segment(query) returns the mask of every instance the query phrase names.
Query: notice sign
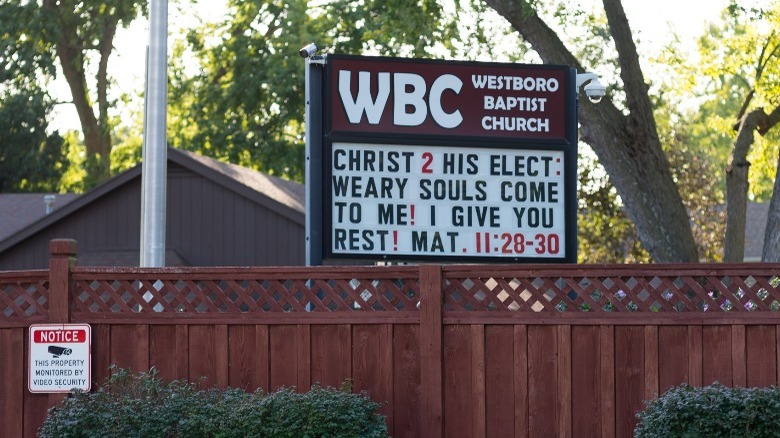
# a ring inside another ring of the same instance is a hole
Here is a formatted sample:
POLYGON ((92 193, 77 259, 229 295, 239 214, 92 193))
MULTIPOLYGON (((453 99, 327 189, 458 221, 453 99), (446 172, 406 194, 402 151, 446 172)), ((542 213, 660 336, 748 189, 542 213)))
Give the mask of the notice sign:
POLYGON ((33 325, 29 327, 30 353, 28 389, 33 393, 48 393, 69 392, 74 389, 89 391, 91 387, 91 327, 87 324, 51 324, 49 325, 33 325))
POLYGON ((565 215, 564 152, 551 150, 508 150, 504 149, 336 143, 332 147, 332 223, 331 250, 333 254, 387 254, 417 258, 428 256, 454 256, 520 258, 562 258, 565 246, 565 215))

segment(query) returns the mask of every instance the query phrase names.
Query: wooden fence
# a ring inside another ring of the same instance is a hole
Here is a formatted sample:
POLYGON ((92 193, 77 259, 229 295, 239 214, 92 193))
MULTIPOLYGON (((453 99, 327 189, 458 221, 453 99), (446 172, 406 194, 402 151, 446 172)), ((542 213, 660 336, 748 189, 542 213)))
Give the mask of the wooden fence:
POLYGON ((100 268, 75 266, 76 242, 58 239, 50 243, 51 258, 49 270, 0 273, 0 437, 34 436, 49 408, 65 396, 60 394, 35 394, 28 392, 28 326, 38 323, 89 323, 92 327, 93 380, 99 382, 108 375, 110 364, 145 371, 154 365, 164 378, 206 379, 205 384, 269 390, 291 385, 306 391, 314 382, 336 387, 347 377, 378 401, 387 402, 383 412, 394 437, 630 437, 643 401, 683 382, 703 386, 714 381, 736 386, 775 386, 780 378, 780 290, 780 265, 754 264, 637 265, 629 266, 529 265, 434 265, 379 267, 258 268, 254 267, 196 268, 100 268))

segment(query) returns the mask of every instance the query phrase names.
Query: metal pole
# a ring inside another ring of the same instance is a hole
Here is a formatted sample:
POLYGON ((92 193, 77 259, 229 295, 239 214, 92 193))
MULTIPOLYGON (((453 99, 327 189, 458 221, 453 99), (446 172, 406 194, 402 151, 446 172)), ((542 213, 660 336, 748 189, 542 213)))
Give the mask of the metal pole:
POLYGON ((305 64, 305 122, 306 126, 305 141, 305 157, 306 183, 305 187, 306 199, 306 221, 305 225, 306 241, 306 266, 323 265, 322 250, 322 129, 322 80, 325 58, 312 53, 306 55, 305 64))
POLYGON ((149 45, 145 107, 145 123, 142 177, 142 210, 140 267, 161 267, 165 265, 165 254, 167 146, 166 128, 167 116, 167 0, 151 0, 149 8, 150 20, 149 45))

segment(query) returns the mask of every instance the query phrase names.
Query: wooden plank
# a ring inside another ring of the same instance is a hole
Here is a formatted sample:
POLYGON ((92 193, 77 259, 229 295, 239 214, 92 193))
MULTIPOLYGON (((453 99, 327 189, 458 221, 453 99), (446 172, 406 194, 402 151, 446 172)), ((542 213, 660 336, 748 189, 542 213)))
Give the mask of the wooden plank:
POLYGON ((310 390, 312 382, 312 356, 311 333, 311 326, 307 324, 300 324, 296 326, 295 338, 296 336, 296 354, 297 358, 296 362, 297 366, 296 386, 299 391, 305 392, 310 390))
POLYGON ((702 386, 703 376, 703 343, 702 326, 694 325, 687 326, 688 342, 688 383, 693 386, 702 386))
POLYGON ((780 325, 776 325, 775 328, 776 342, 775 340, 776 362, 778 365, 776 368, 777 373, 776 376, 776 381, 780 386, 780 325))
POLYGON ((528 347, 528 327, 525 325, 513 325, 514 351, 514 378, 513 376, 515 394, 514 415, 514 437, 526 437, 530 434, 529 421, 529 386, 528 382, 529 378, 528 347))
POLYGON ((601 381, 608 378, 600 372, 601 358, 601 345, 597 342, 594 349, 594 340, 599 340, 600 328, 596 326, 573 326, 571 330, 571 368, 572 372, 571 383, 572 428, 578 435, 596 437, 601 435, 601 407, 600 393, 601 381))
MULTIPOLYGON (((474 324, 585 325, 728 325, 736 324, 753 325, 776 325, 777 319, 772 312, 700 313, 678 312, 674 313, 662 312, 650 312, 643 314, 641 319, 633 312, 601 313, 579 312, 559 313, 543 312, 537 313, 478 311, 447 311, 442 320, 444 324, 474 324)), ((350 310, 329 312, 294 312, 280 313, 268 312, 224 313, 214 314, 208 313, 176 312, 148 314, 72 312, 71 322, 97 324, 185 324, 190 325, 213 324, 326 324, 341 323, 346 319, 353 323, 368 324, 420 324, 420 314, 412 311, 376 312, 355 312, 350 310)), ((26 324, 10 321, 0 326, 5 327, 20 327, 26 324)))
POLYGON ((422 408, 421 393, 420 335, 418 326, 410 325, 398 325, 394 327, 393 366, 393 401, 394 437, 415 437, 426 436, 421 433, 422 426, 421 416, 422 408))
POLYGON ((28 360, 25 355, 24 340, 24 328, 12 328, 7 329, 0 329, 0 407, 0 436, 19 437, 23 436, 24 423, 23 419, 24 395, 28 381, 25 375, 28 360))
POLYGON ((706 326, 702 328, 702 353, 704 358, 702 370, 702 385, 709 385, 716 381, 727 386, 732 386, 732 379, 733 375, 732 366, 732 331, 730 326, 706 326))
POLYGON ((33 438, 38 436, 38 431, 45 421, 49 407, 49 394, 33 394, 25 391, 23 404, 24 406, 24 413, 23 417, 24 423, 24 428, 23 435, 16 435, 19 436, 33 438))
POLYGON ((270 391, 273 392, 283 387, 288 388, 297 387, 298 381, 298 327, 294 325, 273 325, 269 327, 270 391))
POLYGON ((644 327, 644 367, 645 385, 644 400, 649 400, 657 398, 659 394, 659 349, 658 326, 649 325, 644 327))
POLYGON ((149 327, 149 346, 150 350, 149 357, 150 366, 154 367, 158 372, 160 377, 168 381, 189 378, 188 326, 184 325, 157 325, 149 327))
POLYGON ((343 323, 338 325, 317 325, 311 326, 311 378, 313 383, 318 383, 324 387, 340 388, 345 381, 351 377, 352 373, 351 366, 352 362, 351 353, 351 326, 343 323))
POLYGON ((352 330, 353 345, 352 350, 352 373, 355 392, 365 391, 375 401, 383 404, 380 413, 385 416, 390 436, 394 436, 393 426, 394 422, 392 406, 393 394, 393 326, 388 324, 379 325, 353 325, 352 330))
POLYGON ((260 388, 267 393, 269 389, 269 342, 268 325, 236 325, 229 327, 229 367, 229 386, 243 389, 250 392, 260 388))
POLYGON ((746 347, 746 333, 744 325, 735 325, 731 327, 732 347, 732 385, 740 387, 745 387, 747 382, 746 369, 747 360, 746 347))
POLYGON ((338 324, 347 319, 354 323, 367 324, 419 324, 419 314, 411 311, 377 312, 356 312, 351 311, 318 312, 294 312, 276 313, 272 312, 236 313, 202 313, 182 312, 153 314, 150 319, 150 314, 108 313, 97 313, 73 312, 73 322, 96 324, 155 324, 168 325, 175 324, 196 325, 219 324, 231 325, 236 324, 301 325, 318 324, 338 324))
POLYGON ((667 390, 673 387, 689 382, 689 360, 688 337, 688 330, 686 326, 662 326, 658 328, 658 372, 659 394, 663 394, 667 390))
POLYGON ((477 438, 486 436, 485 372, 485 325, 474 324, 470 326, 471 354, 472 405, 473 419, 471 436, 477 438))
MULTIPOLYGON (((27 387, 29 372, 28 366, 24 364, 22 382, 23 388, 23 400, 19 400, 23 405, 23 435, 16 435, 31 438, 38 437, 37 432, 45 420, 50 406, 48 394, 36 394, 30 393, 27 387)), ((30 354, 29 347, 30 345, 28 328, 23 328, 23 360, 27 360, 30 354)), ((4 410, 5 406, 0 406, 0 410, 4 410)))
POLYGON ((601 437, 606 438, 614 438, 616 433, 615 364, 615 330, 613 326, 599 326, 599 341, 600 365, 599 369, 600 373, 600 385, 601 437))
POLYGON ((117 325, 111 326, 110 357, 111 364, 113 364, 120 368, 128 369, 134 372, 144 372, 149 370, 149 325, 137 324, 135 325, 117 325))
POLYGON ((748 326, 746 329, 746 386, 751 387, 761 387, 777 385, 776 372, 778 368, 777 361, 777 351, 776 326, 760 325, 762 326, 748 326))
POLYGON ((194 325, 189 328, 189 378, 191 382, 196 382, 205 387, 216 387, 223 388, 228 386, 228 338, 226 325, 194 325))
POLYGON ((772 312, 698 312, 632 312, 619 309, 614 313, 569 312, 562 313, 547 309, 540 312, 507 312, 459 310, 447 311, 443 320, 444 324, 507 324, 514 323, 532 325, 628 325, 634 326, 657 325, 729 325, 738 324, 753 325, 760 324, 773 325, 777 323, 777 316, 772 312))
POLYGON ((492 325, 485 327, 485 385, 485 413, 486 435, 490 437, 502 436, 515 437, 514 428, 515 393, 514 342, 513 325, 492 325))
POLYGON ((571 326, 567 325, 559 325, 557 328, 557 349, 558 353, 557 362, 557 376, 558 390, 557 401, 558 423, 558 436, 564 438, 572 436, 572 407, 571 402, 572 398, 571 391, 572 393, 571 381, 572 377, 571 350, 571 326))
POLYGON ((559 417, 557 399, 558 395, 557 368, 557 355, 558 351, 557 340, 557 330, 555 326, 528 326, 528 374, 529 436, 558 436, 559 417))
POLYGON ((444 327, 443 342, 444 367, 443 371, 444 407, 444 436, 456 436, 460 434, 473 434, 473 419, 479 413, 474 410, 472 393, 474 392, 472 352, 473 347, 470 326, 464 325, 450 325, 444 327))
POLYGON ((49 260, 49 280, 48 323, 67 323, 71 322, 70 307, 70 293, 71 269, 76 265, 77 242, 72 239, 54 239, 49 242, 49 249, 51 256, 49 260))
POLYGON ((92 341, 91 345, 92 351, 91 355, 92 359, 92 379, 93 381, 92 388, 97 389, 110 376, 111 356, 111 326, 106 324, 91 325, 92 337, 92 341))
POLYGON ((442 308, 443 304, 442 289, 442 275, 440 266, 424 264, 419 267, 419 279, 421 299, 420 304, 420 327, 419 336, 420 346, 421 400, 421 429, 419 433, 426 437, 435 438, 441 437, 443 433, 443 349, 442 308))
POLYGON ((645 391, 644 374, 644 327, 639 326, 635 327, 615 327, 615 373, 616 411, 616 435, 620 437, 627 436, 632 436, 636 421, 635 414, 644 408, 643 400, 645 391))

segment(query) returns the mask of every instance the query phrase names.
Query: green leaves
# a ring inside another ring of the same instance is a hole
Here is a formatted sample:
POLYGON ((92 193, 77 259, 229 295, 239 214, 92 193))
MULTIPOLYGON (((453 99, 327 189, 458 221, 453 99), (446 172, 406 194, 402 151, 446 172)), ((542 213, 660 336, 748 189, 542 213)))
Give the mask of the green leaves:
POLYGON ((35 83, 37 75, 41 73, 53 76, 55 71, 55 56, 53 50, 54 36, 52 20, 47 19, 46 13, 34 2, 1 2, 0 10, 0 83, 26 88, 35 83))
POLYGON ((365 395, 314 385, 308 393, 297 393, 292 389, 283 388, 273 393, 265 394, 260 391, 249 393, 239 389, 198 389, 197 385, 183 381, 164 382, 153 368, 148 372, 134 374, 125 369, 113 369, 113 374, 93 393, 76 392, 59 407, 51 410, 39 433, 41 438, 52 437, 93 437, 116 436, 151 437, 204 437, 241 438, 249 436, 258 437, 387 437, 387 430, 384 417, 377 412, 380 406, 365 395))
POLYGON ((730 388, 717 383, 699 389, 686 385, 672 388, 657 399, 647 402, 645 410, 636 415, 639 421, 635 431, 635 438, 663 437, 773 437, 780 436, 777 426, 780 422, 780 391, 779 387, 753 388, 730 388))
POLYGON ((229 12, 224 22, 188 31, 175 47, 173 59, 195 60, 200 68, 194 72, 182 63, 173 66, 169 112, 169 136, 174 146, 195 151, 285 178, 302 181, 304 174, 304 63, 298 55, 298 49, 314 41, 326 53, 363 53, 371 51, 385 55, 431 56, 432 48, 438 43, 445 45, 456 36, 457 25, 453 14, 446 14, 441 4, 432 0, 338 0, 314 3, 298 0, 283 2, 272 0, 228 1, 229 12))
POLYGON ((67 154, 67 145, 58 133, 46 134, 48 124, 46 118, 51 108, 51 104, 44 93, 36 88, 19 90, 14 93, 7 92, 0 95, 0 192, 58 192, 59 182, 68 165, 67 154))

